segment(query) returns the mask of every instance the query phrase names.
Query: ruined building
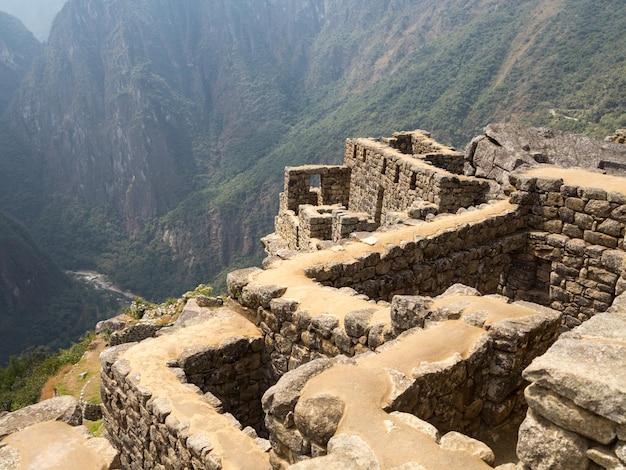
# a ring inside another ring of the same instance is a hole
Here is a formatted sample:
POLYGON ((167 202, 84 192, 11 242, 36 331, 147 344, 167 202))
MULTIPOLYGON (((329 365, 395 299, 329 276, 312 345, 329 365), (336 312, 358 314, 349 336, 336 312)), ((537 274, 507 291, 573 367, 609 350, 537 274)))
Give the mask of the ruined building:
POLYGON ((105 423, 124 468, 288 469, 549 469, 625 468, 626 462, 626 161, 625 145, 546 130, 492 124, 462 152, 439 144, 423 131, 399 132, 386 139, 347 139, 343 164, 287 168, 274 232, 263 240, 269 255, 262 266, 228 274, 229 301, 222 307, 203 307, 191 299, 175 325, 162 329, 152 338, 116 346, 101 354, 105 423), (504 435, 520 428, 514 452, 507 452, 504 435))

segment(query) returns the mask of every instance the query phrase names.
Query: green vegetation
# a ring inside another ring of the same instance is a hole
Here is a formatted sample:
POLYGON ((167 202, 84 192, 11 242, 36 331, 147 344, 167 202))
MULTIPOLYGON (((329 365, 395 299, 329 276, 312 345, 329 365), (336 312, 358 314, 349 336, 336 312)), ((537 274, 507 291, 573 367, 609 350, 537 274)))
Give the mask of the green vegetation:
MULTIPOLYGON (((185 299, 193 298, 197 297, 201 295, 206 296, 208 297, 212 295, 213 289, 210 285, 203 284, 199 284, 194 290, 189 292, 185 294, 185 299)), ((174 298, 175 302, 174 303, 178 302, 174 298)))
POLYGON ((18 356, 11 356, 8 365, 0 370, 0 410, 13 411, 37 402, 40 396, 42 388, 46 381, 57 373, 63 366, 77 363, 83 355, 95 337, 94 332, 89 332, 78 342, 73 344, 67 349, 62 349, 51 355, 49 348, 42 347, 33 347, 26 350, 18 356))
POLYGON ((32 345, 43 345, 53 348, 65 347, 93 326, 98 320, 112 316, 120 309, 118 297, 98 290, 69 278, 47 254, 43 252, 33 240, 25 227, 12 217, 0 212, 0 271, 2 278, 0 285, 0 366, 7 362, 9 355, 17 353, 32 345))

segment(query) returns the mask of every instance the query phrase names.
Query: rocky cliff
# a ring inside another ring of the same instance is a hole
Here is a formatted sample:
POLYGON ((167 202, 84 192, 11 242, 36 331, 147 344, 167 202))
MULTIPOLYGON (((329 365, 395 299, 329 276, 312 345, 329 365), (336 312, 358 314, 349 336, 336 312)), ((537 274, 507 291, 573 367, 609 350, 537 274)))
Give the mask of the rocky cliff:
POLYGON ((0 113, 2 113, 7 106, 12 95, 19 86, 30 66, 33 59, 41 51, 41 45, 17 18, 0 11, 0 113))

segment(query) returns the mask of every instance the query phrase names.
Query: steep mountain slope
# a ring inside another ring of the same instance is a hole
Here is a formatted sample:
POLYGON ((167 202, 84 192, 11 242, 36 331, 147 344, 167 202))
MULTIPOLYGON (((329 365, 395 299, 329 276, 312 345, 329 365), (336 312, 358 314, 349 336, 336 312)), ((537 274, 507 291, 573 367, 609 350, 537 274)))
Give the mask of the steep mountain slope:
POLYGON ((19 86, 21 82, 28 70, 34 58, 41 51, 42 46, 18 19, 4 12, 0 11, 0 114, 4 111, 12 95, 19 86))
MULTIPOLYGON (((339 162, 344 138, 351 135, 382 135, 398 129, 429 128, 439 140, 461 146, 490 121, 500 118, 602 135, 626 124, 626 105, 623 94, 626 62, 626 3, 615 0, 480 0, 431 2, 426 0, 239 0, 181 1, 169 0, 70 0, 55 20, 44 54, 34 65, 3 118, 14 142, 33 146, 20 153, 38 175, 44 205, 33 204, 25 219, 41 245, 66 267, 89 267, 109 273, 128 288, 152 298, 163 298, 219 276, 227 266, 259 260, 258 237, 270 230, 283 166, 314 162, 339 162)), ((20 165, 1 163, 11 169, 20 165)))
POLYGON ((98 292, 69 278, 35 243, 24 226, 8 215, 0 212, 0 367, 8 360, 9 356, 17 354, 31 345, 65 346, 95 324, 98 319, 107 318, 119 308, 116 298, 102 292, 98 292))

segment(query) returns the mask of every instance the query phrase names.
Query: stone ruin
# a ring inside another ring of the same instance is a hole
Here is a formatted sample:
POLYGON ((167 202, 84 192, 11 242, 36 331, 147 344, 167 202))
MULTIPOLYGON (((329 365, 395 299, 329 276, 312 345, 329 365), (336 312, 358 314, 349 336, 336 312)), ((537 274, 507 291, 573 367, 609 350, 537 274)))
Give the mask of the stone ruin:
POLYGON ((387 139, 347 139, 343 165, 312 165, 287 169, 274 233, 263 239, 268 255, 261 268, 249 268, 228 274, 228 300, 224 306, 204 307, 191 298, 175 324, 142 341, 119 344, 101 354, 103 411, 107 430, 123 468, 282 469, 585 469, 626 467, 626 213, 626 146, 544 129, 528 129, 503 124, 489 126, 463 153, 435 142, 426 131, 400 132, 387 139))

